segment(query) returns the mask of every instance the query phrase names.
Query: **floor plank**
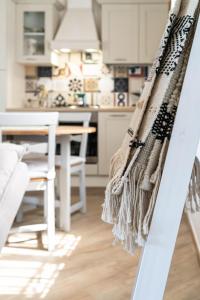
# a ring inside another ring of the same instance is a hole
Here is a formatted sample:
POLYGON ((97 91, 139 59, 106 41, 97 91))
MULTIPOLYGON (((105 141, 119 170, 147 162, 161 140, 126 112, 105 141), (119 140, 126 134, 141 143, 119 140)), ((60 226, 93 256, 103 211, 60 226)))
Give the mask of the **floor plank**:
MULTIPOLYGON (((79 213, 73 215, 72 220, 72 230, 70 234, 66 234, 62 232, 57 232, 57 247, 54 253, 51 255, 42 247, 41 238, 37 239, 35 234, 25 234, 10 236, 8 245, 4 248, 0 258, 0 300, 46 299, 51 300, 123 300, 130 299, 131 291, 137 270, 140 252, 138 250, 134 257, 132 257, 121 249, 120 245, 114 246, 112 244, 111 226, 103 223, 100 218, 101 212, 101 207, 104 191, 101 189, 90 189, 88 192, 88 212, 85 216, 79 213)), ((191 233, 186 218, 183 218, 179 234, 173 259, 164 300, 200 300, 200 269, 197 258, 196 250, 193 242, 191 233)), ((41 210, 36 210, 31 213, 27 214, 25 218, 25 222, 36 221, 41 218, 41 210)))

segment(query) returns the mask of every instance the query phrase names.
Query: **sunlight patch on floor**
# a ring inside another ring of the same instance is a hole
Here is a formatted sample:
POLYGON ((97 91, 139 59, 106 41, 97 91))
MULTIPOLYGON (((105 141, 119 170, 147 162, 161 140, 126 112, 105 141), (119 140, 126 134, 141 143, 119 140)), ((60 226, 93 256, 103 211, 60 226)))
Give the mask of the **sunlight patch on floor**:
MULTIPOLYGON (((29 298, 36 297, 39 299, 45 298, 49 291, 53 286, 61 270, 65 267, 65 263, 61 263, 59 258, 64 257, 69 257, 77 247, 81 240, 81 236, 77 236, 70 234, 60 234, 56 236, 56 248, 54 252, 50 253, 46 250, 42 250, 31 247, 25 248, 26 245, 21 245, 21 249, 19 243, 14 247, 13 241, 8 247, 4 247, 0 259, 0 296, 7 295, 21 295, 29 298), (56 261, 58 257, 59 262, 56 261)), ((37 240, 33 246, 37 244, 37 240)), ((44 236, 44 243, 46 239, 44 236)))

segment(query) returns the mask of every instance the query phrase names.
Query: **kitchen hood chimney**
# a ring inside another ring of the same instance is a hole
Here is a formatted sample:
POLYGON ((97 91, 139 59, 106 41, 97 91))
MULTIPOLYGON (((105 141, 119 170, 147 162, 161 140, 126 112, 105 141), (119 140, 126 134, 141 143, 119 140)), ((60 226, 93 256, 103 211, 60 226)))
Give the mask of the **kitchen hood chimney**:
POLYGON ((100 43, 98 37, 93 13, 92 0, 68 0, 67 10, 64 16, 60 26, 58 30, 54 40, 52 42, 52 49, 57 50, 62 52, 77 51, 98 51, 100 47, 100 43))

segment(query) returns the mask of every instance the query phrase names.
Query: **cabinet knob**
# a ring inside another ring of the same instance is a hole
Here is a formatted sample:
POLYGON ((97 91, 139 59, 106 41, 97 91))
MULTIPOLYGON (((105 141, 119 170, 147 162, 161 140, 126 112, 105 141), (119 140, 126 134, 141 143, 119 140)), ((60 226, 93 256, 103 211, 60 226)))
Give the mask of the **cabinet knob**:
POLYGON ((33 57, 27 57, 26 60, 31 61, 35 61, 37 59, 33 57))
POLYGON ((124 62, 128 61, 124 58, 115 58, 115 61, 124 62))
POLYGON ((127 115, 125 114, 110 114, 110 117, 116 117, 114 118, 119 117, 120 118, 127 117, 127 115))

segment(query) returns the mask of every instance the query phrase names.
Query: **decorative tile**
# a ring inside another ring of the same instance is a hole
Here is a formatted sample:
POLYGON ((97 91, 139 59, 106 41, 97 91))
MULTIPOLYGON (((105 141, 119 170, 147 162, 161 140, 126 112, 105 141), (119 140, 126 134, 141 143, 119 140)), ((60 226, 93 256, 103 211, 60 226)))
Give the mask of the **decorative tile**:
POLYGON ((142 77, 130 77, 129 80, 129 93, 133 93, 138 92, 140 91, 144 83, 144 78, 142 77))
POLYGON ((37 76, 37 67, 35 66, 25 66, 25 77, 28 78, 33 78, 31 79, 35 78, 36 80, 37 76))
POLYGON ((47 91, 52 90, 52 79, 50 78, 42 77, 38 79, 37 84, 38 85, 44 85, 44 86, 47 91))
POLYGON ((108 107, 114 106, 114 94, 112 93, 106 92, 108 93, 101 93, 98 95, 98 99, 97 101, 98 105, 105 106, 110 106, 108 107))
POLYGON ((55 91, 61 92, 62 90, 62 92, 67 90, 68 88, 68 83, 66 79, 64 78, 57 77, 53 77, 52 82, 52 90, 55 91))
POLYGON ((127 78, 128 76, 128 70, 127 66, 115 66, 114 69, 114 75, 117 79, 117 77, 120 78, 127 78))
POLYGON ((37 68, 37 75, 39 78, 42 77, 47 77, 49 78, 50 77, 51 79, 52 75, 52 67, 45 67, 41 66, 37 68))
POLYGON ((138 95, 136 94, 138 93, 130 93, 129 96, 129 104, 130 106, 134 106, 137 102, 138 101, 140 96, 138 95))
POLYGON ((37 85, 37 80, 33 78, 26 78, 25 81, 25 92, 27 93, 31 93, 35 92, 37 85))
POLYGON ((72 78, 81 78, 82 76, 82 65, 81 63, 77 64, 79 63, 75 63, 69 62, 68 65, 70 74, 72 78))
POLYGON ((128 92, 128 78, 114 78, 114 91, 117 93, 124 93, 128 92))
POLYGON ((118 106, 127 106, 128 104, 128 93, 118 92, 120 93, 115 93, 115 105, 118 106))
POLYGON ((69 86, 69 91, 72 92, 76 92, 74 93, 81 92, 83 91, 83 85, 82 80, 77 78, 72 78, 74 79, 69 79, 68 88, 69 86))
POLYGON ((66 104, 66 100, 65 98, 62 94, 58 94, 54 99, 52 102, 52 106, 55 107, 65 107, 67 103, 66 104))
POLYGON ((99 82, 99 88, 100 92, 105 93, 110 93, 114 91, 114 80, 112 78, 106 77, 104 77, 100 79, 99 82))
POLYGON ((84 79, 84 91, 87 92, 98 92, 99 90, 99 82, 98 78, 86 78, 88 79, 84 79))

